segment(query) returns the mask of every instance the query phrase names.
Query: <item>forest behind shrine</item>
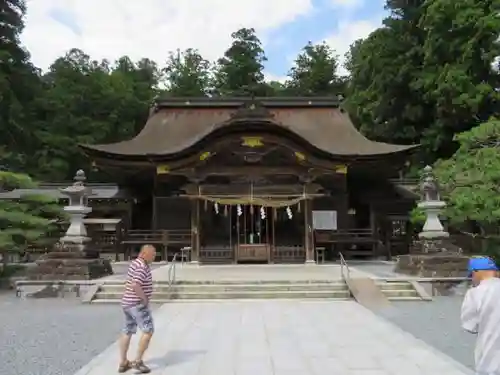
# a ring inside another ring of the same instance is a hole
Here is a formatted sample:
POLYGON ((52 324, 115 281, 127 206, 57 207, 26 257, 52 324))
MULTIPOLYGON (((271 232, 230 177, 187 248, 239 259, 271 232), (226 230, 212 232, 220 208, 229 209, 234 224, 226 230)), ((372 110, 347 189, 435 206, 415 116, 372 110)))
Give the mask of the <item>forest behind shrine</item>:
POLYGON ((364 39, 354 42, 344 60, 348 76, 340 75, 340 56, 327 44, 308 43, 298 54, 284 82, 267 81, 264 72, 267 53, 253 28, 236 29, 232 36, 232 43, 217 61, 208 61, 195 49, 171 52, 167 61, 153 61, 146 56, 137 62, 124 55, 116 61, 98 60, 75 48, 54 61, 48 70, 42 71, 31 62, 30 55, 20 41, 27 9, 23 0, 5 0, 0 7, 0 124, 0 167, 4 172, 0 176, 1 186, 12 185, 12 172, 25 174, 37 181, 69 181, 77 169, 89 171, 90 180, 106 182, 108 177, 97 171, 91 172, 91 163, 76 146, 80 143, 98 144, 130 139, 143 127, 154 99, 159 97, 244 96, 342 96, 344 106, 361 132, 370 139, 399 144, 422 144, 404 173, 415 178, 424 165, 436 163, 436 171, 450 206, 448 214, 453 221, 473 220, 484 230, 499 223, 500 215, 500 158, 498 150, 500 138, 500 123, 495 117, 499 113, 500 77, 498 66, 500 25, 500 0, 386 0, 388 15, 381 26, 364 39))

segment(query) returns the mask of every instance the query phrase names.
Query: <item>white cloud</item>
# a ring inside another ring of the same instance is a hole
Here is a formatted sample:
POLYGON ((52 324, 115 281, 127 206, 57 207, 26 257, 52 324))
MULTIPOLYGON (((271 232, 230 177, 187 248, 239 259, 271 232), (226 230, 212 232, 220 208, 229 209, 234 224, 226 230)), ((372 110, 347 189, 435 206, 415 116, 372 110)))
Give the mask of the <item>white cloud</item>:
POLYGON ((287 76, 285 75, 276 75, 269 73, 265 73, 265 79, 267 82, 274 81, 278 82, 283 83, 287 80, 287 76))
POLYGON ((179 1, 152 0, 28 0, 28 11, 25 30, 21 39, 31 53, 34 63, 44 70, 57 58, 72 48, 81 48, 93 58, 99 59, 104 58, 114 60, 123 55, 128 55, 133 59, 148 57, 160 63, 164 62, 170 50, 192 48, 198 48, 205 58, 212 60, 220 56, 230 43, 230 34, 242 27, 254 27, 262 40, 265 40, 268 32, 292 21, 297 17, 313 10, 312 0, 256 0, 245 2, 230 0, 185 0, 179 1), (51 18, 50 13, 56 11, 71 16, 80 32, 76 33, 68 27, 51 18))
POLYGON ((360 20, 341 22, 334 33, 326 38, 325 41, 335 50, 339 57, 341 65, 338 72, 342 75, 347 75, 347 70, 342 66, 345 61, 345 55, 349 50, 350 45, 355 41, 359 39, 363 39, 369 36, 370 33, 381 26, 381 17, 376 20, 360 20))
POLYGON ((331 5, 336 8, 340 7, 345 8, 357 8, 364 4, 366 2, 363 0, 330 0, 331 5))

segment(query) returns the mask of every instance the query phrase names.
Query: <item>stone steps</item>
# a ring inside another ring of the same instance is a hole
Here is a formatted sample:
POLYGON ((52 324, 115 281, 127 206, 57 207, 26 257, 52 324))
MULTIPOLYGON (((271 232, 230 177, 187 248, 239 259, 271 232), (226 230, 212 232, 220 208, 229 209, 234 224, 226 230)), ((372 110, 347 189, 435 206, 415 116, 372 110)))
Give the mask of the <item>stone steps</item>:
MULTIPOLYGON (((352 297, 346 284, 342 281, 248 281, 188 282, 184 281, 171 286, 171 290, 167 282, 159 282, 154 284, 154 290, 151 303, 180 302, 206 300, 224 300, 235 299, 239 300, 258 299, 317 299, 348 300, 352 297)), ((420 300, 420 296, 410 283, 403 281, 394 281, 388 282, 376 281, 376 285, 380 288, 385 297, 390 300, 420 300)), ((110 281, 102 284, 92 299, 92 303, 119 303, 124 290, 124 282, 110 281)))

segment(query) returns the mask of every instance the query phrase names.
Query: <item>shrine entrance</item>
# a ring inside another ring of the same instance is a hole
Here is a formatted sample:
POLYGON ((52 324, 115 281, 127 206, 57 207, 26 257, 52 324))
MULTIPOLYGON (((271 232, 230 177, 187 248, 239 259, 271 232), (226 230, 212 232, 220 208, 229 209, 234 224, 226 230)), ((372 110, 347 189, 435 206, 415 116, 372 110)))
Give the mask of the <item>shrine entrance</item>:
POLYGON ((265 205, 245 204, 228 204, 206 201, 202 203, 204 208, 200 213, 200 253, 207 259, 224 256, 236 263, 264 263, 304 261, 305 257, 305 229, 302 202, 294 200, 295 205, 273 207, 265 205))

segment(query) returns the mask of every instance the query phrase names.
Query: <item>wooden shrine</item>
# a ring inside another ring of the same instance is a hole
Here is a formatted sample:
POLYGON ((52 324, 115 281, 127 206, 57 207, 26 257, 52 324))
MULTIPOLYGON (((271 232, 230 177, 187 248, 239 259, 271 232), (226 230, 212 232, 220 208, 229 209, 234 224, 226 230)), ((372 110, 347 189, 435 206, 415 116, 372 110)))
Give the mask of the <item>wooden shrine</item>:
MULTIPOLYGON (((190 247, 190 261, 227 263, 234 262, 316 262, 318 250, 326 251, 326 259, 336 259, 338 251, 351 256, 391 256, 391 249, 386 246, 395 240, 392 216, 406 218, 414 203, 412 198, 405 197, 390 181, 402 168, 414 145, 395 145, 371 141, 357 131, 336 98, 171 98, 157 101, 143 130, 133 139, 112 144, 80 146, 97 167, 115 176, 117 183, 127 189, 134 198, 130 228, 124 236, 123 245, 133 247, 145 242, 157 244, 165 258, 190 247)), ((408 239, 409 232, 407 228, 395 237, 408 239)))

